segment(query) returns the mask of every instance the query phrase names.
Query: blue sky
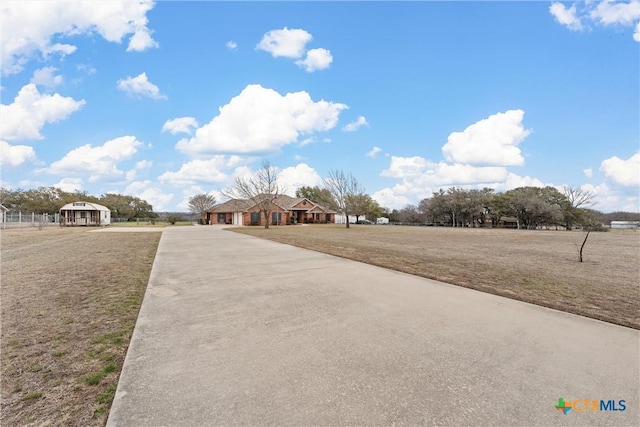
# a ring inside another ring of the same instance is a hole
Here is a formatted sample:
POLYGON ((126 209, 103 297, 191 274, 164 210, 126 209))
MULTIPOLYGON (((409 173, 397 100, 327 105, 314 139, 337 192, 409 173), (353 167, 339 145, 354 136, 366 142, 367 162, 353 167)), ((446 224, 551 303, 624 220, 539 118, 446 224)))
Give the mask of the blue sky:
POLYGON ((105 2, 8 1, 2 3, 2 63, 0 135, 3 187, 16 188, 52 186, 99 195, 109 191, 141 197, 153 204, 155 211, 185 210, 189 196, 205 192, 217 195, 237 177, 250 174, 266 159, 279 168, 281 182, 291 194, 301 185, 320 185, 331 168, 351 172, 383 207, 397 208, 416 203, 443 187, 494 188, 499 192, 525 185, 575 186, 594 193, 599 211, 640 211, 640 1, 627 2, 186 2, 111 1, 105 2))

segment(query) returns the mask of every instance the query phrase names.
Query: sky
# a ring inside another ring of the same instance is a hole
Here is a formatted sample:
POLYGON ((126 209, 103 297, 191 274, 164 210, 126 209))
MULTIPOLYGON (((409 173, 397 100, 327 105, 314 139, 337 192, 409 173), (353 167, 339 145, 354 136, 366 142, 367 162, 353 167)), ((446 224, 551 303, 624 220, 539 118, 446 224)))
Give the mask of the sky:
POLYGON ((500 192, 522 186, 573 186, 594 193, 598 211, 640 211, 640 1, 566 2, 170 2, 133 1, 5 1, 1 3, 0 185, 11 189, 49 186, 96 195, 118 193, 140 197, 153 205, 155 211, 186 211, 189 197, 208 192, 223 201, 219 191, 231 186, 236 177, 247 177, 266 161, 278 168, 280 184, 292 195, 298 187, 320 185, 331 169, 351 173, 382 206, 393 210, 416 203, 442 188, 492 188, 500 192))

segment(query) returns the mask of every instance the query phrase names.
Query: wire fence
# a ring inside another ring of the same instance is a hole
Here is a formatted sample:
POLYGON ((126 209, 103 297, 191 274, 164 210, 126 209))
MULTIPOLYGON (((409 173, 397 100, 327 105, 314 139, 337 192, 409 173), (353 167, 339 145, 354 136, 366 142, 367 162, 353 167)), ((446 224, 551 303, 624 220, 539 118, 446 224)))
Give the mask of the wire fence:
POLYGON ((2 214, 0 226, 3 228, 16 227, 42 227, 59 225, 59 220, 60 218, 58 213, 54 214, 43 213, 39 214, 34 212, 30 213, 18 212, 3 212, 2 214))

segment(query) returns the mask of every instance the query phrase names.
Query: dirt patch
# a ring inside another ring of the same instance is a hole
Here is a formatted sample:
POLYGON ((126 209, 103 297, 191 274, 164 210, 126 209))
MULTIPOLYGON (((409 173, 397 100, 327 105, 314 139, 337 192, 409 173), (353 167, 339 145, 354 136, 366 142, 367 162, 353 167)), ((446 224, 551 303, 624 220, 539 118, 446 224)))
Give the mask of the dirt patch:
POLYGON ((1 231, 1 362, 2 425, 46 425, 85 426, 105 424, 129 342, 146 287, 161 233, 130 233, 124 239, 121 233, 92 233, 83 228, 67 228, 49 227, 42 230, 35 228, 9 229, 1 231))
POLYGON ((584 262, 578 262, 578 248, 585 236, 583 232, 506 230, 500 229, 462 229, 431 227, 376 226, 357 225, 345 230, 344 226, 314 225, 307 227, 289 226, 273 227, 268 230, 256 227, 235 228, 231 230, 437 280, 635 328, 640 330, 640 233, 632 231, 618 231, 591 233, 584 251, 584 262))

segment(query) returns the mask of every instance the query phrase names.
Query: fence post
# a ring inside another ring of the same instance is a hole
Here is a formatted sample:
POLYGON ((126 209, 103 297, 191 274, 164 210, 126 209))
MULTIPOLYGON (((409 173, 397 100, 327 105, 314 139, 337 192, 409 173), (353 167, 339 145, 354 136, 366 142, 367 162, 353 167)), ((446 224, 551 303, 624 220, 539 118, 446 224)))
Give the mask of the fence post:
POLYGON ((22 222, 22 214, 20 210, 19 215, 19 221, 18 221, 20 225, 22 222))

